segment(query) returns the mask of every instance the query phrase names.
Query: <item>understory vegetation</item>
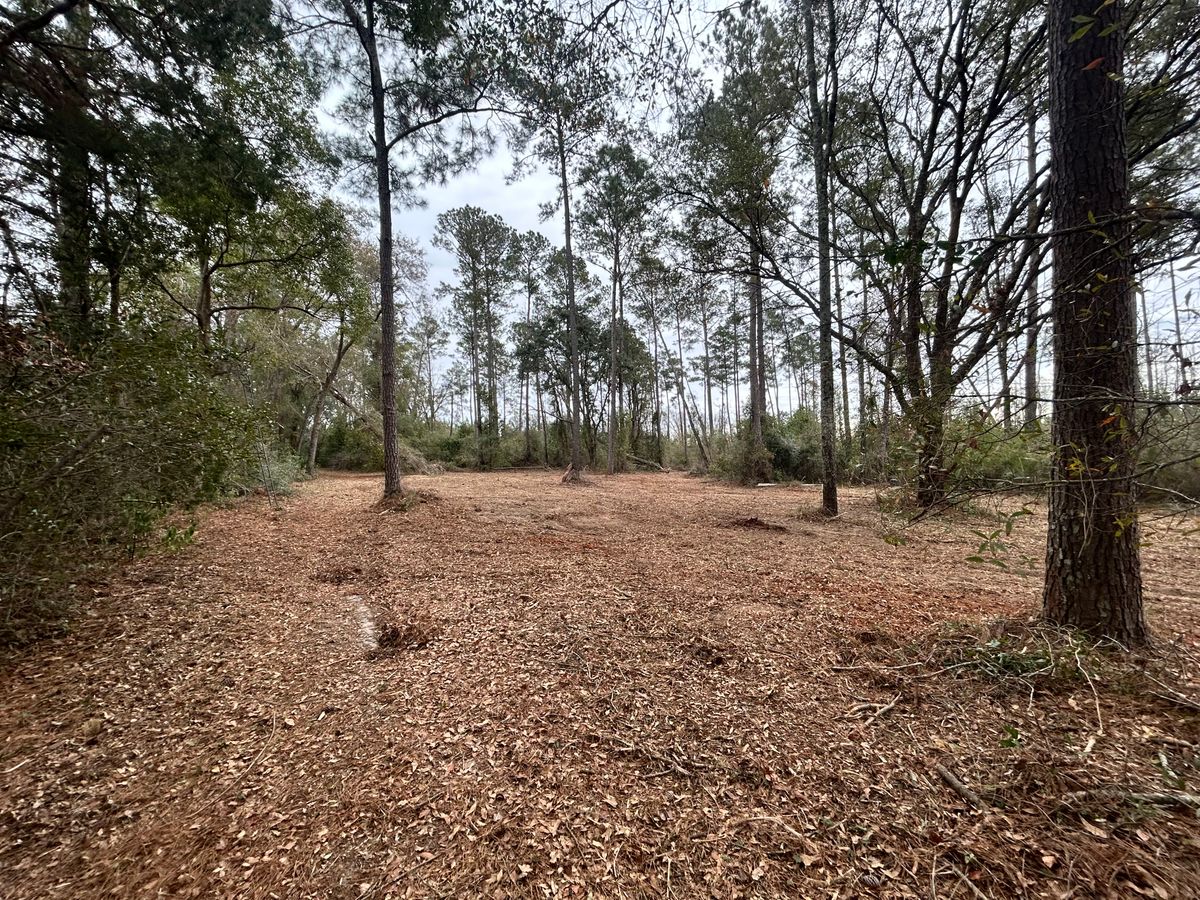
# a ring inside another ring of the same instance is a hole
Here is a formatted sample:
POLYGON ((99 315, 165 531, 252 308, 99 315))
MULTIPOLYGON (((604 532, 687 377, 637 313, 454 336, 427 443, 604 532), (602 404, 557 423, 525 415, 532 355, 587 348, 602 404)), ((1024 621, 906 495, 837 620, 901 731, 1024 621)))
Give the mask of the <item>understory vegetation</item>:
MULTIPOLYGON (((995 491, 1042 492, 1065 476, 1136 483, 1143 502, 1189 505, 1200 493, 1200 417, 1190 396, 1195 329, 1188 230, 1171 227, 1195 202, 1196 9, 1173 1, 1142 11, 1129 35, 1124 95, 1129 202, 1171 212, 1137 219, 1136 270, 1096 282, 1124 284, 1136 334, 1088 341, 1128 355, 1089 371, 1117 373, 1098 409, 1104 430, 1095 449, 1051 435, 1056 332, 1050 231, 1050 143, 1049 38, 1029 3, 973 0, 947 12, 922 3, 740 4, 715 12, 695 35, 662 11, 630 5, 519 4, 498 17, 470 4, 245 3, 214 16, 196 5, 163 11, 91 0, 38 10, 35 2, 3 5, 0 88, 3 151, 0 445, 0 628, 11 634, 66 603, 96 565, 177 539, 175 519, 202 503, 260 491, 275 497, 318 468, 385 472, 385 494, 401 494, 403 474, 543 465, 569 473, 680 470, 738 481, 821 483, 824 513, 836 515, 838 484, 891 484, 919 516, 995 491), (439 209, 427 233, 406 235, 391 220, 446 179, 466 178, 498 152, 542 224, 518 230, 501 212, 466 203, 439 209), (1139 396, 1120 399, 1130 371, 1139 396)), ((1109 39, 1084 28, 1067 43, 1109 39)))

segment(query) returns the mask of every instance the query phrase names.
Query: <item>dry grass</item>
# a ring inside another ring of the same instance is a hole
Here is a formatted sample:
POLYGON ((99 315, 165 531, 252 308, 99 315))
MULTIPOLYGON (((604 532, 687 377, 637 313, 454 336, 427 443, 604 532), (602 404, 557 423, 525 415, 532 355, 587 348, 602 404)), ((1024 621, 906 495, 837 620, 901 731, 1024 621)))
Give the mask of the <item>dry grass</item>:
POLYGON ((1200 723, 1193 709, 1200 554, 1180 523, 1163 520, 1148 527, 1149 614, 1161 646, 1154 657, 1122 660, 1074 638, 1023 623, 1037 603, 1042 537, 1040 515, 1019 519, 996 563, 967 563, 998 522, 994 512, 956 513, 912 528, 879 514, 873 491, 848 492, 842 517, 828 522, 812 516, 819 494, 804 488, 741 489, 672 475, 595 477, 585 491, 562 485, 554 472, 409 478, 439 502, 378 507, 379 479, 325 475, 272 511, 260 500, 209 513, 193 548, 135 564, 103 585, 68 637, 35 646, 0 671, 0 890, 5 896, 502 897, 1185 897, 1200 891, 1195 800, 1200 723))

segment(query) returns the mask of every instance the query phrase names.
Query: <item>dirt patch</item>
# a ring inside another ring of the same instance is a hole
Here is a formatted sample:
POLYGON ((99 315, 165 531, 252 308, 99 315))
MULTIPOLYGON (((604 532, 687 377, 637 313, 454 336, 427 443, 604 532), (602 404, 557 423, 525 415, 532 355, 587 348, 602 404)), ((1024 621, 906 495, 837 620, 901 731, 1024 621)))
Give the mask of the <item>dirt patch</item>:
POLYGON ((372 655, 373 660, 404 650, 422 649, 430 645, 440 635, 440 627, 427 617, 413 616, 401 620, 386 615, 383 621, 377 625, 376 643, 378 652, 372 655))
POLYGON ((1200 719, 1170 693, 1196 681, 1198 558, 1183 522, 1145 524, 1149 615, 1161 652, 1117 667, 1092 649, 1021 625, 1038 604, 1042 516, 1021 518, 999 562, 970 563, 991 512, 934 519, 914 527, 880 512, 873 491, 844 491, 841 517, 783 531, 729 523, 795 521, 796 510, 817 507, 818 488, 744 489, 672 474, 595 478, 587 491, 571 491, 552 471, 408 477, 407 487, 439 496, 397 515, 378 511, 379 478, 325 475, 304 486, 274 514, 259 500, 206 514, 192 548, 130 565, 75 621, 71 635, 36 646, 0 673, 0 896, 478 897, 1058 897, 1196 896, 1200 881, 1195 811, 1200 719))
POLYGON ((789 531, 785 526, 775 523, 769 523, 755 516, 748 516, 735 519, 728 523, 728 527, 748 528, 767 531, 784 532, 789 531))

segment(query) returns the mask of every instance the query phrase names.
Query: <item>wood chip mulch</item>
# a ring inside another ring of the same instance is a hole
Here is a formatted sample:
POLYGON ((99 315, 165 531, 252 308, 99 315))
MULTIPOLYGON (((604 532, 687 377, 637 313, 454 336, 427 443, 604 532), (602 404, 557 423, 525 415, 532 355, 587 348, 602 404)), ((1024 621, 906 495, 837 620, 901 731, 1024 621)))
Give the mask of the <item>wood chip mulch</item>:
POLYGON ((141 558, 95 586, 67 635, 26 648, 0 665, 0 897, 937 897, 942 898, 1200 896, 1200 720, 1195 705, 1200 634, 1200 562, 1194 521, 1149 517, 1144 555, 1156 652, 1127 659, 1025 622, 1038 605, 1043 513, 1020 519, 997 562, 968 562, 999 521, 985 509, 932 518, 913 527, 882 513, 873 490, 845 490, 841 517, 820 521, 813 487, 742 488, 678 475, 591 476, 582 491, 546 471, 411 477, 425 503, 380 507, 378 478, 325 474, 273 508, 262 498, 205 512, 194 546, 141 558))

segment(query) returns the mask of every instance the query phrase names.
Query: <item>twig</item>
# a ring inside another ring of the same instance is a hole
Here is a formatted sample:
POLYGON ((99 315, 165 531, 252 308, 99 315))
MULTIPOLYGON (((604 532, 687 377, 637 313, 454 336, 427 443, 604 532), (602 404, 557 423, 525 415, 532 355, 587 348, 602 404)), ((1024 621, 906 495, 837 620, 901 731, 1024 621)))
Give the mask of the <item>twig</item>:
POLYGON ((703 838, 694 838, 692 843, 712 843, 727 837, 738 827, 749 823, 762 821, 774 824, 784 830, 788 835, 801 842, 805 847, 809 846, 809 839, 776 816, 746 816, 734 820, 728 823, 728 829, 720 834, 703 838))
POLYGON ((870 726, 882 716, 894 708, 901 695, 899 693, 888 703, 881 706, 866 720, 865 725, 870 726))
POLYGON ((438 857, 441 853, 434 853, 427 858, 418 862, 394 878, 371 887, 363 893, 359 895, 358 900, 362 900, 384 889, 396 884, 409 876, 422 867, 438 857))
POLYGON ((909 668, 917 667, 927 665, 927 661, 920 661, 911 663, 893 666, 850 665, 837 665, 829 667, 829 671, 849 671, 866 670, 874 672, 892 671, 909 668))
POLYGON ((1092 693, 1094 702, 1098 728, 1095 736, 1102 736, 1104 733, 1104 726, 1098 694, 1091 678, 1085 667, 1080 659, 1077 647, 1074 656, 1077 668, 1085 679, 1092 693))
POLYGON ((982 892, 974 883, 970 881, 966 874, 956 867, 951 866, 952 871, 965 883, 975 897, 981 900, 990 900, 987 895, 982 892))
POLYGON ((1090 798, 1120 800, 1159 806, 1200 809, 1200 795, 1185 793, 1161 792, 1129 792, 1115 788, 1099 788, 1074 792, 1066 796, 1067 801, 1090 798))
POLYGON ((1176 690, 1169 685, 1147 674, 1146 677, 1165 690, 1167 693, 1162 693, 1150 691, 1152 695, 1176 704, 1185 708, 1195 711, 1200 712, 1200 702, 1189 697, 1176 690))
POLYGON ((944 765, 939 762, 935 764, 935 769, 944 782, 954 790, 975 809, 983 809, 985 805, 976 793, 972 790, 944 765))

